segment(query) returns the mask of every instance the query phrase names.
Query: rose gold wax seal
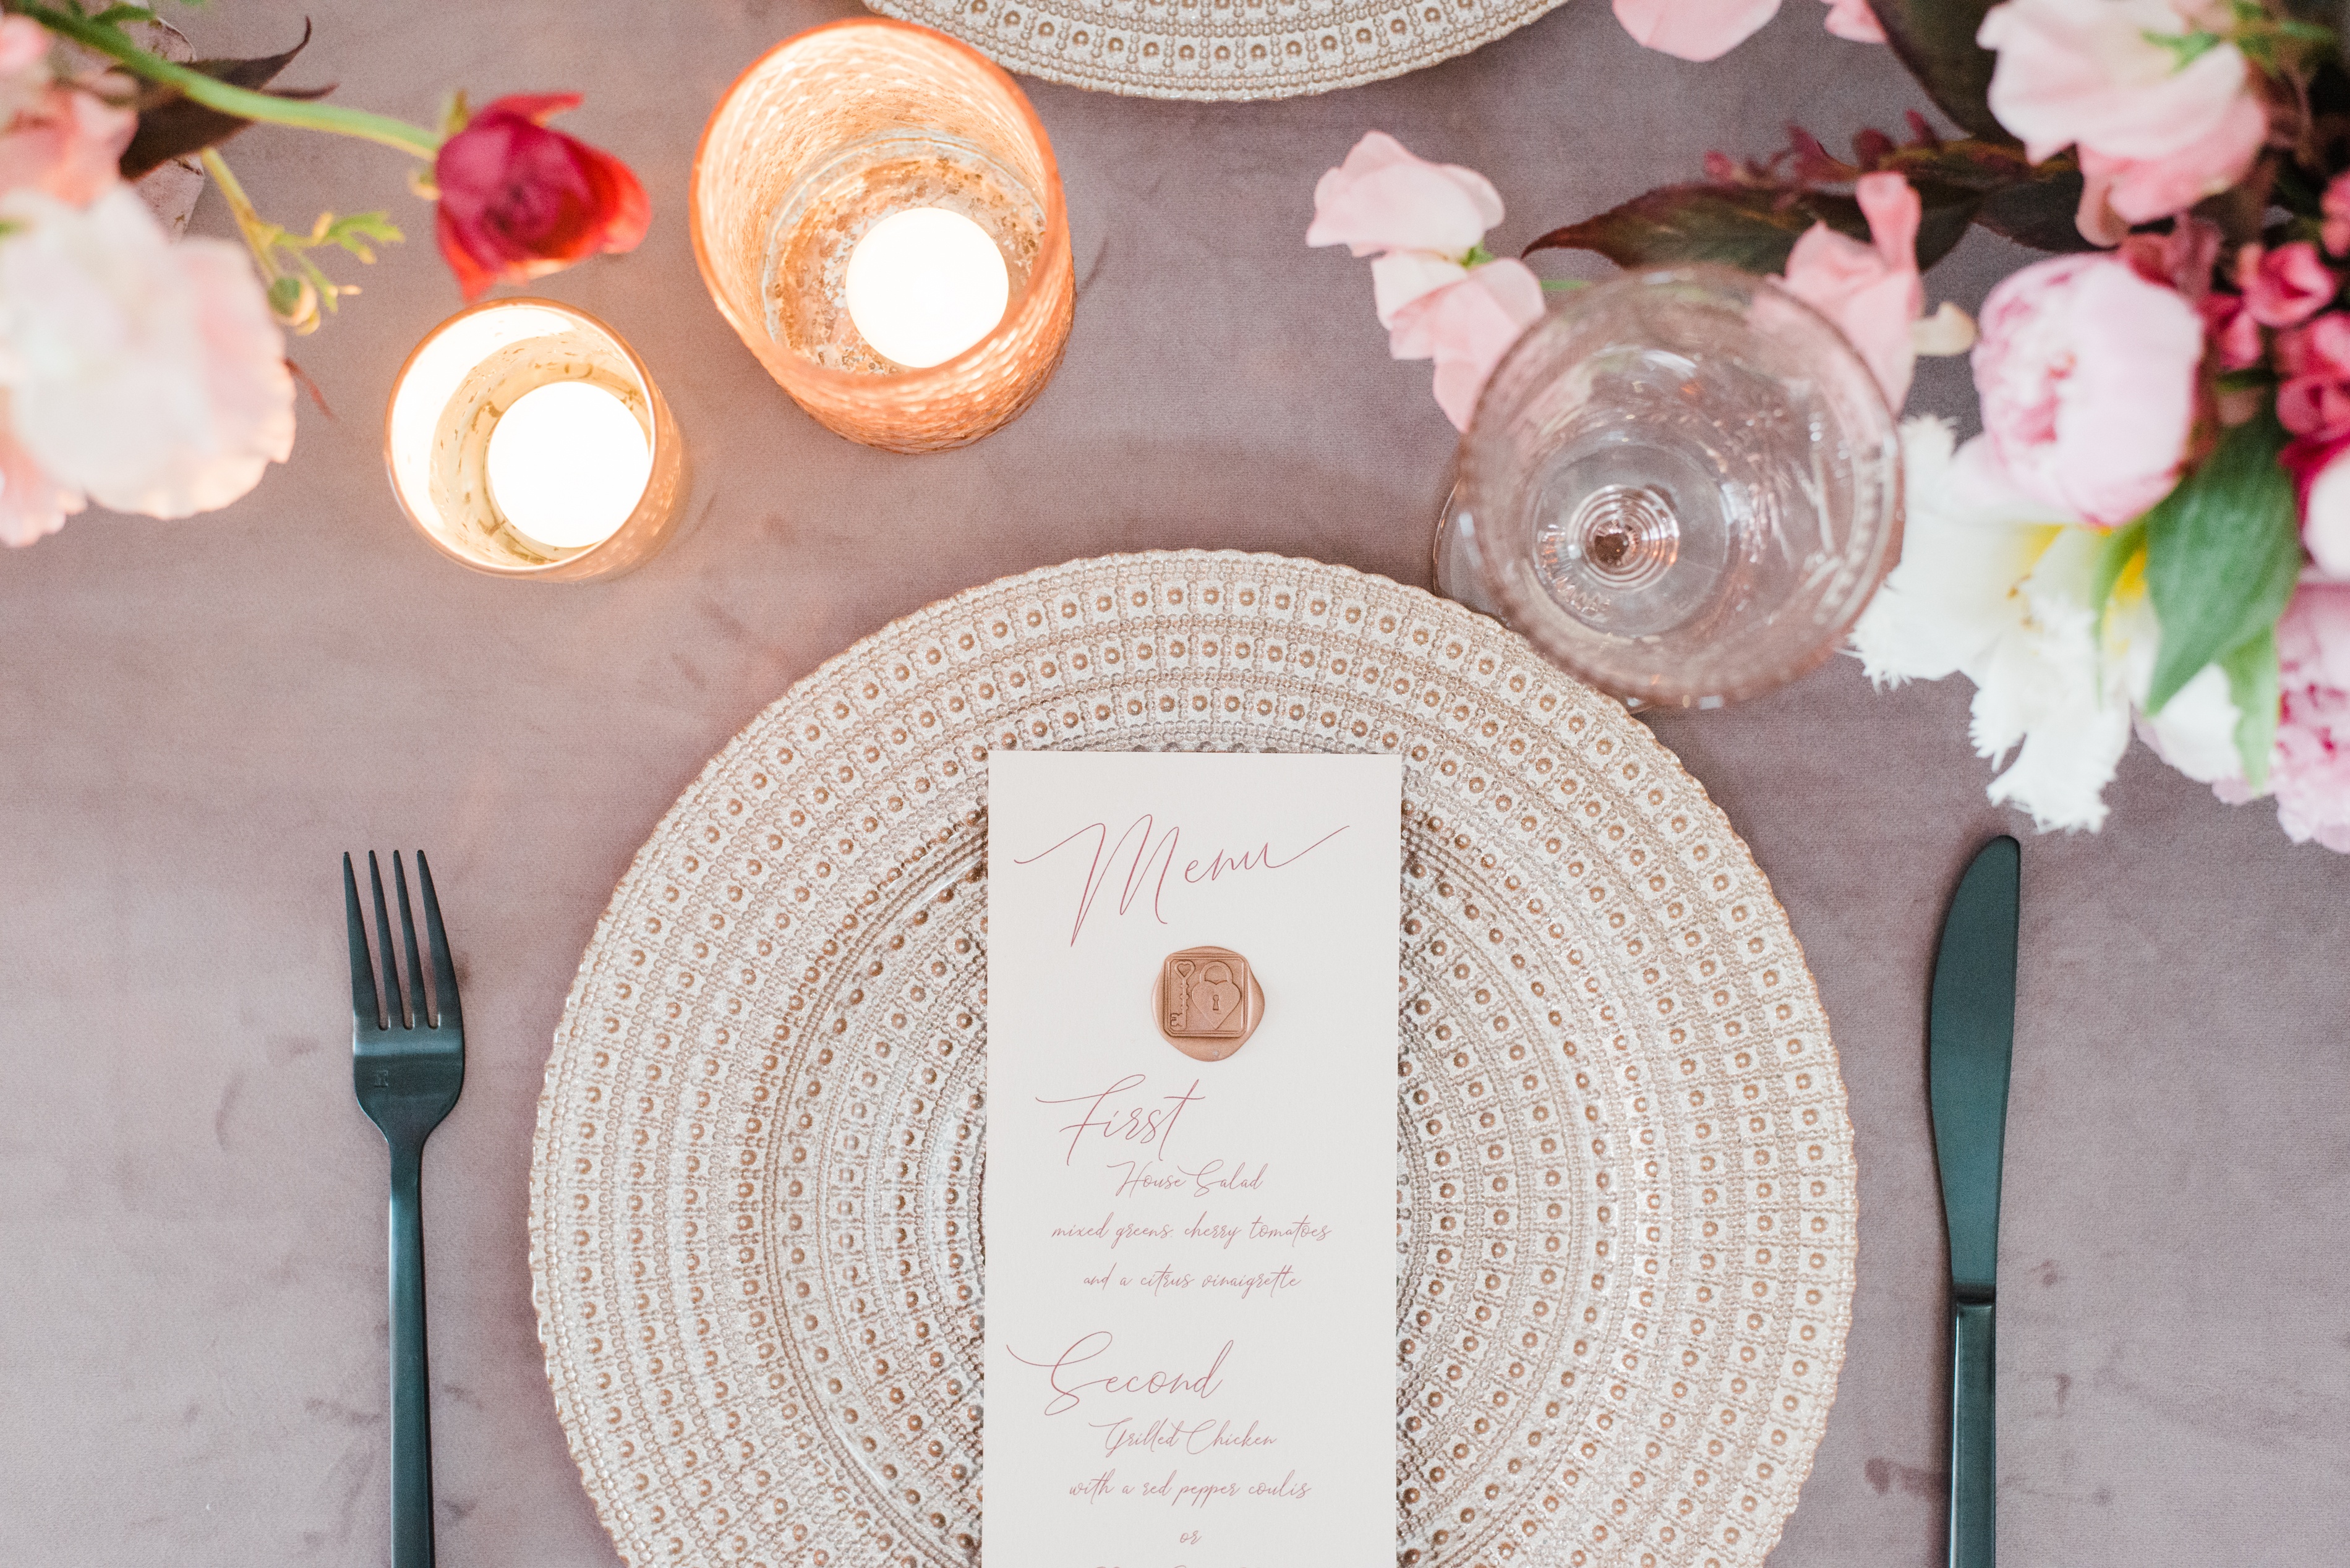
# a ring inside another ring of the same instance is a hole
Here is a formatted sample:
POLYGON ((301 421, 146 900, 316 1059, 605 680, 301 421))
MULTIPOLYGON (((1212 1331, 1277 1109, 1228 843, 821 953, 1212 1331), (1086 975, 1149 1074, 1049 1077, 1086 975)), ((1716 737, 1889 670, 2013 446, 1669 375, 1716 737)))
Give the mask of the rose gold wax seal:
POLYGON ((1204 945, 1180 950, 1164 959, 1153 996, 1160 1033, 1177 1049, 1195 1060, 1212 1062, 1231 1057, 1249 1039, 1263 1017, 1264 999, 1247 960, 1232 950, 1204 945))

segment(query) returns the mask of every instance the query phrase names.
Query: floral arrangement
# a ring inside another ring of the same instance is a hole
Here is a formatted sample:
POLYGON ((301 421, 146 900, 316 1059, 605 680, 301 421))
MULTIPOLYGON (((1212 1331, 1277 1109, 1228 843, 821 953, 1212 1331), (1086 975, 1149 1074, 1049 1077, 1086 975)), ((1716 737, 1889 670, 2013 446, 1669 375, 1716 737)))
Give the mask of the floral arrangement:
MULTIPOLYGON (((1853 648, 1880 686, 1963 674, 1974 683, 1970 740, 1996 769, 1988 794, 2028 813, 2041 830, 2099 828, 2106 790, 2134 735, 2230 803, 2272 796, 2286 835, 2350 854, 2350 74, 2334 16, 2286 0, 1833 0, 1829 31, 1890 46, 1960 136, 1943 136, 1913 111, 1905 139, 1864 130, 1846 161, 1803 130, 1768 159, 1709 155, 1703 180, 1663 188, 1537 239, 1527 249, 1586 248, 1628 266, 1705 260, 1772 275, 1844 330, 1899 411, 1917 354, 1970 351, 1984 429, 1961 445, 1941 420, 1906 421, 1907 524, 1903 556, 1854 630, 1853 648), (1921 275, 1976 223, 2050 255, 2002 281, 1971 324, 1950 304, 1926 317, 1921 275)), ((1479 243, 1503 209, 1491 186, 1470 171, 1427 164, 1376 134, 1322 180, 1310 241, 1373 254, 1378 312, 1398 358, 1434 358, 1439 404, 1464 429, 1486 376, 1540 307, 1540 281, 1479 243)), ((1640 41, 1692 60, 1715 58, 1768 19, 1777 1, 1616 0, 1617 14, 1640 41)))
POLYGON ((363 263, 402 234, 385 212, 322 215, 305 229, 271 224, 254 210, 219 146, 255 121, 360 138, 410 156, 412 189, 434 203, 438 246, 469 301, 498 282, 523 280, 639 243, 650 217, 643 189, 624 163, 546 125, 578 95, 509 96, 473 111, 458 96, 436 130, 269 86, 300 49, 260 59, 178 60, 166 51, 176 36, 150 11, 126 4, 99 11, 7 0, 0 19, 0 542, 24 545, 54 532, 89 504, 167 519, 219 508, 249 492, 270 462, 287 460, 295 433, 296 373, 286 359, 285 333, 309 333, 356 288, 332 280, 317 257, 338 249, 363 263), (193 160, 213 178, 234 217, 244 244, 171 236, 135 183, 193 160))

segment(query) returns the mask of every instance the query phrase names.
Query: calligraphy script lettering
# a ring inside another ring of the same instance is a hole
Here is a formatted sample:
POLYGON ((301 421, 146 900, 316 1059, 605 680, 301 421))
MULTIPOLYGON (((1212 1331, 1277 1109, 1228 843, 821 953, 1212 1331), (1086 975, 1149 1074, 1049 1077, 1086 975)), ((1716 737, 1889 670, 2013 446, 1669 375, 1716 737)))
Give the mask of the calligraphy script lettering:
POLYGON ((1204 1371, 1196 1373, 1166 1369, 1112 1371, 1091 1376, 1079 1376, 1076 1369, 1107 1354, 1114 1342, 1107 1330, 1097 1330, 1077 1339, 1051 1362, 1040 1362, 1009 1352, 1024 1365, 1046 1369, 1053 1396, 1042 1411, 1048 1417, 1078 1407, 1087 1390, 1104 1396, 1189 1397, 1201 1399, 1210 1398, 1223 1386, 1221 1372, 1235 1344, 1227 1339, 1204 1371))
POLYGON ((1112 842, 1104 821, 1087 825, 1033 856, 1014 858, 1014 865, 1031 865, 1091 836, 1092 856, 1077 899, 1070 942, 1074 947, 1098 894, 1123 856, 1128 858, 1117 906, 1118 915, 1128 914, 1146 888, 1149 890, 1151 913, 1160 924, 1168 923, 1162 909, 1166 877, 1174 873, 1186 884, 1214 883, 1229 873, 1284 869, 1346 830, 1343 825, 1284 858, 1277 858, 1269 841, 1236 856, 1219 846, 1204 862, 1193 857, 1176 868, 1181 826, 1171 824, 1154 839, 1155 817, 1147 813, 1137 818, 1112 842))
POLYGON ((1146 1074, 1128 1074, 1097 1094, 1059 1098, 1036 1097, 1042 1105, 1082 1105, 1086 1107, 1078 1121, 1057 1129, 1071 1136, 1064 1164, 1071 1164, 1080 1144, 1090 1132, 1106 1141, 1137 1144, 1154 1148, 1156 1158, 1170 1158, 1169 1147, 1182 1112, 1191 1104, 1204 1099, 1197 1079, 1182 1093, 1162 1096, 1164 1106, 1133 1105, 1113 1106, 1111 1102, 1142 1088, 1148 1081, 1146 1074))

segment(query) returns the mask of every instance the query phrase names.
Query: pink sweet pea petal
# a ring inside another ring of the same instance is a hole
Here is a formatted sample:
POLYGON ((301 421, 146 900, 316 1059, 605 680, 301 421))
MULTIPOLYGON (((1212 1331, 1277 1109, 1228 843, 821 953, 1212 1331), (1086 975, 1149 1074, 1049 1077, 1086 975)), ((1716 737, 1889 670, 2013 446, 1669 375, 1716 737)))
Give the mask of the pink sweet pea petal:
POLYGON ((1361 138, 1342 165, 1325 173, 1315 186, 1315 216, 1305 236, 1308 245, 1347 244, 1357 257, 1399 250, 1421 251, 1453 259, 1468 252, 1504 214, 1498 191, 1482 176, 1461 166, 1431 164, 1413 155, 1391 136, 1373 130, 1361 138))
POLYGON ((1708 61, 1718 58, 1764 26, 1777 11, 1779 0, 1613 0, 1614 16, 1636 41, 1645 47, 1690 61, 1708 61))
POLYGON ((1829 9, 1825 20, 1825 30, 1833 36, 1850 41, 1876 44, 1886 44, 1887 36, 1867 0, 1826 0, 1829 9))
POLYGON ((1399 250, 1381 256, 1372 262, 1376 313, 1382 327, 1393 327, 1399 314, 1414 301, 1467 277, 1469 270, 1457 262, 1422 252, 1399 250))
POLYGON ((1501 260, 1479 266, 1455 284, 1418 299, 1399 315, 1391 333, 1390 352, 1398 359, 1432 358, 1436 362, 1434 390, 1437 400, 1456 429, 1466 431, 1482 389, 1504 354, 1544 312, 1540 280, 1521 261, 1501 260))
POLYGON ((1835 324, 1864 358, 1895 411, 1902 408, 1914 369, 1916 354, 1910 328, 1923 307, 1923 290, 1915 258, 1915 241, 1921 215, 1921 202, 1902 176, 1887 171, 1863 176, 1855 192, 1870 224, 1873 244, 1865 244, 1819 223, 1800 237, 1789 256, 1783 286, 1835 324))

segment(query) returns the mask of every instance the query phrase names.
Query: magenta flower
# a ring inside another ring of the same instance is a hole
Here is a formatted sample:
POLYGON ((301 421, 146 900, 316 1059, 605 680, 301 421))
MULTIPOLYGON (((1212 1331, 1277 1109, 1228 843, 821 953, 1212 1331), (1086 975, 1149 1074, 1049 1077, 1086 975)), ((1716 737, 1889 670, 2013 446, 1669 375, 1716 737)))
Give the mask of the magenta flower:
POLYGON ((2278 393, 2277 410, 2281 422, 2296 435, 2328 442, 2350 433, 2350 315, 2336 311, 2319 316, 2303 327, 2281 334, 2275 345, 2279 368, 2287 378, 2278 393))
POLYGON ((2300 240, 2264 253, 2258 244, 2246 244, 2239 254, 2236 276, 2249 316, 2260 325, 2280 328, 2298 326, 2324 308, 2337 292, 2338 282, 2319 255, 2315 244, 2300 240))

